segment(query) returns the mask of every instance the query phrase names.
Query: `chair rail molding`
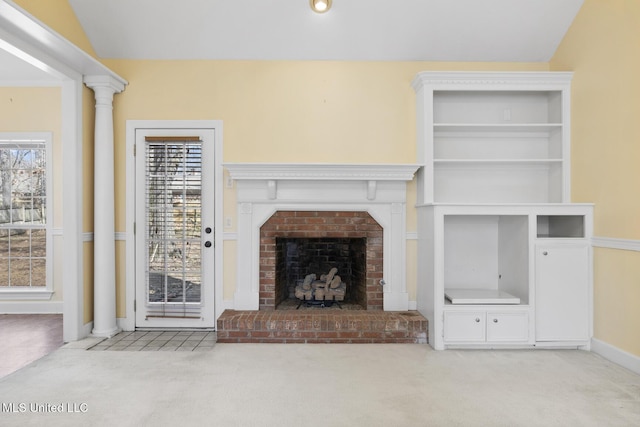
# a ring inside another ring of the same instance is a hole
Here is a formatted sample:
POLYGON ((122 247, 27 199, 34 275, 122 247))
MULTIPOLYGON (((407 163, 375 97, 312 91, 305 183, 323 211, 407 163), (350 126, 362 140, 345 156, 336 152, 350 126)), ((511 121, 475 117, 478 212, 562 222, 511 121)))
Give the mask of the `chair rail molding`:
POLYGON ((629 239, 615 238, 593 236, 592 240, 592 244, 594 247, 603 248, 634 251, 640 251, 640 240, 629 239))

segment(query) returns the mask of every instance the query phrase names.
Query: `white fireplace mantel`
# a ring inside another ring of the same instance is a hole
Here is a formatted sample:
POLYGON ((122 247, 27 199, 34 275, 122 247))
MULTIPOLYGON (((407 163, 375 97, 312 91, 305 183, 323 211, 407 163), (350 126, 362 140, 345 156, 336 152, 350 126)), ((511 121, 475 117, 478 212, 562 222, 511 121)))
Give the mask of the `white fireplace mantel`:
POLYGON ((340 164, 318 163, 225 163, 224 167, 229 170, 231 178, 237 180, 361 180, 370 181, 393 180, 410 181, 419 166, 411 164, 340 164))
POLYGON ((306 164, 262 163, 225 163, 224 167, 228 170, 230 178, 236 182, 237 212, 237 252, 238 260, 234 306, 235 310, 259 310, 260 227, 277 211, 367 211, 383 228, 384 311, 406 311, 409 305, 406 281, 406 182, 411 181, 420 165, 400 164, 326 164, 310 163, 306 164))
POLYGON ((406 164, 340 164, 318 163, 225 163, 224 167, 229 171, 230 178, 237 181, 262 181, 269 199, 276 199, 279 181, 360 181, 365 183, 367 200, 375 200, 379 181, 411 181, 420 165, 406 164))

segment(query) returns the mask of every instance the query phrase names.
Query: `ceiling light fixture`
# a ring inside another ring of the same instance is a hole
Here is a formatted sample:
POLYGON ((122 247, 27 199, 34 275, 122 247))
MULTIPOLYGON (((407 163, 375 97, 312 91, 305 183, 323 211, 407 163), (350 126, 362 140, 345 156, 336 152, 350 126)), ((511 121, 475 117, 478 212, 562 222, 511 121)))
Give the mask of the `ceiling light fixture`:
POLYGON ((317 13, 324 13, 328 11, 331 7, 332 3, 332 0, 310 0, 310 5, 312 10, 317 13))

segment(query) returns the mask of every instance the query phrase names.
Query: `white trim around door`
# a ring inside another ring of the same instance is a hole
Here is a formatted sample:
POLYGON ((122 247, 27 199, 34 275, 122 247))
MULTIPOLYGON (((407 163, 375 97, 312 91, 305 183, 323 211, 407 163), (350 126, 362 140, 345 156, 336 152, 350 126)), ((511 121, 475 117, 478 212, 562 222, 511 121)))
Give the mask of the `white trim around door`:
POLYGON ((214 245, 216 249, 215 253, 214 282, 215 314, 216 318, 224 311, 223 290, 223 264, 222 260, 223 250, 223 209, 223 169, 222 165, 223 145, 223 134, 222 121, 216 120, 128 120, 126 124, 126 228, 124 232, 126 237, 126 250, 125 275, 126 279, 125 292, 126 297, 125 308, 126 317, 118 319, 118 326, 126 331, 132 331, 136 328, 134 303, 135 299, 136 275, 136 257, 134 228, 136 213, 135 175, 135 163, 134 148, 136 140, 136 131, 143 129, 174 131, 179 130, 213 130, 215 142, 214 177, 215 182, 214 213, 214 245))

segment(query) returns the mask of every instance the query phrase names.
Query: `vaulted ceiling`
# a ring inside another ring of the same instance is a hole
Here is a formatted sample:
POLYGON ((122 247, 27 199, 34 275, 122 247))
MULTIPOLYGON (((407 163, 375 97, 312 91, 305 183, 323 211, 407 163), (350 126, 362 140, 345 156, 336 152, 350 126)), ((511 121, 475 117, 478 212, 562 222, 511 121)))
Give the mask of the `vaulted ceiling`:
MULTIPOLYGON (((332 10, 322 15, 311 11, 308 0, 68 0, 99 58, 147 59, 325 60, 436 61, 478 61, 545 62, 551 58, 585 0, 333 0, 332 10)), ((0 82, 18 81, 25 83, 47 79, 47 74, 0 49, 0 82)))
POLYGON ((333 0, 332 10, 322 15, 311 11, 308 0, 69 0, 99 58, 159 59, 320 60, 467 61, 501 61, 530 62, 547 61, 551 58, 582 4, 584 0, 333 0))

